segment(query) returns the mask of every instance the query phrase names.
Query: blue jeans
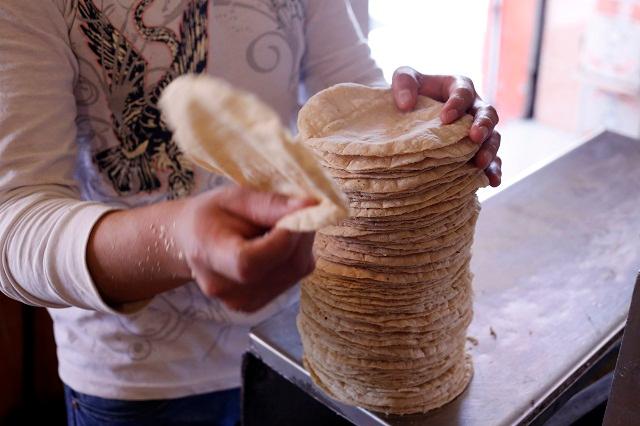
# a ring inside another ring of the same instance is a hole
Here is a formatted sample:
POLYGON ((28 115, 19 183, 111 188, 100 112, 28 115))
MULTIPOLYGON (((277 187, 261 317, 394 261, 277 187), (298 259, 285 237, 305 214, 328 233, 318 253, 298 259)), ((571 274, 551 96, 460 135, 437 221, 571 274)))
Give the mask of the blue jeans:
POLYGON ((67 421, 69 426, 96 426, 100 425, 129 426, 192 425, 233 426, 240 424, 240 389, 233 389, 175 399, 139 401, 131 401, 106 399, 77 392, 65 385, 65 396, 67 412, 67 421))

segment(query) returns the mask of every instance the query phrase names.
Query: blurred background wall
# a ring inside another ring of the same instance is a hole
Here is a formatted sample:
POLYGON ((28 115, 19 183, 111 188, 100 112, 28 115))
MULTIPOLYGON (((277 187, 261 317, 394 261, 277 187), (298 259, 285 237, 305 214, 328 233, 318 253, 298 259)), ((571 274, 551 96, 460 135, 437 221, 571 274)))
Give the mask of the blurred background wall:
MULTIPOLYGON (((450 0, 446 1, 402 0, 369 0, 370 23, 369 42, 374 56, 389 79, 394 69, 400 65, 410 65, 424 73, 461 74, 471 77, 480 95, 497 107, 501 118, 499 129, 503 136, 501 155, 504 161, 503 176, 504 188, 532 170, 556 158, 605 128, 634 137, 640 137, 640 0, 450 0)), ((480 195, 486 197, 497 190, 487 189, 480 195)))

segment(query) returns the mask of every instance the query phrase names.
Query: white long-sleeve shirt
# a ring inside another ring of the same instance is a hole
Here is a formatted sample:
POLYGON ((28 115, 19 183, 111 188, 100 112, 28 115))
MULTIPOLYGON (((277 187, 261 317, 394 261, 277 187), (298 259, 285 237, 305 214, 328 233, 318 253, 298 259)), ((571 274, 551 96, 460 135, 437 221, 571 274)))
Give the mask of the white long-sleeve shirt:
POLYGON ((291 295, 286 293, 255 315, 242 315, 226 309, 218 300, 206 298, 194 282, 155 297, 146 307, 129 316, 113 311, 101 298, 86 265, 86 246, 92 227, 105 212, 115 208, 126 208, 193 194, 220 185, 221 179, 197 169, 184 159, 160 117, 156 102, 161 91, 175 76, 188 72, 204 72, 221 77, 237 86, 252 91, 276 109, 285 123, 294 123, 302 88, 305 96, 338 82, 378 83, 382 78, 344 0, 1 0, 0 9, 0 290, 17 301, 50 308, 54 320, 61 379, 78 391, 106 398, 133 399, 171 398, 239 386, 239 360, 246 346, 248 328, 290 302, 291 295))

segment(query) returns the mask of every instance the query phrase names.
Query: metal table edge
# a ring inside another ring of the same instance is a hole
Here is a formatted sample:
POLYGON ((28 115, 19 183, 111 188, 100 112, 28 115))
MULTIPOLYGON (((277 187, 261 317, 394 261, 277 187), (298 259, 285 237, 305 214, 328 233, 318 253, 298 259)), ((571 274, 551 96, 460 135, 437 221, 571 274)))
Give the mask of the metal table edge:
POLYGON ((350 421, 357 421, 361 420, 369 424, 373 424, 383 426, 392 426, 373 413, 360 407, 343 404, 334 400, 329 397, 320 389, 315 386, 311 380, 309 373, 300 365, 294 360, 261 338, 252 331, 249 334, 250 342, 249 351, 259 358, 278 373, 308 393, 316 400, 330 407, 335 412, 350 421), (296 374, 301 374, 309 379, 309 386, 305 386, 296 379, 296 374))

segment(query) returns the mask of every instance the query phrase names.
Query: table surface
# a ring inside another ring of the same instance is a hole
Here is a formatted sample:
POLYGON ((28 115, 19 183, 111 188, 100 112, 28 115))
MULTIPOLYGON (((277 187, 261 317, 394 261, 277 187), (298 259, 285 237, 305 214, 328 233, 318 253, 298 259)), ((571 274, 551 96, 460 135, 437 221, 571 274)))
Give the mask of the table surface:
POLYGON ((467 390, 449 405, 423 415, 386 416, 333 401, 314 385, 301 365, 302 348, 295 324, 296 306, 284 311, 254 329, 251 334, 251 351, 274 369, 320 401, 356 424, 428 425, 504 425, 530 422, 552 405, 606 349, 619 340, 624 327, 636 273, 640 265, 640 213, 640 141, 605 132, 485 201, 477 225, 472 264, 474 274, 475 316, 467 334, 477 340, 477 345, 467 343, 474 362, 475 374, 467 390))

